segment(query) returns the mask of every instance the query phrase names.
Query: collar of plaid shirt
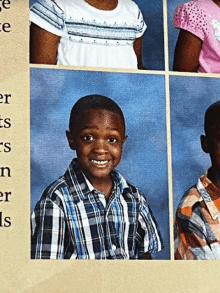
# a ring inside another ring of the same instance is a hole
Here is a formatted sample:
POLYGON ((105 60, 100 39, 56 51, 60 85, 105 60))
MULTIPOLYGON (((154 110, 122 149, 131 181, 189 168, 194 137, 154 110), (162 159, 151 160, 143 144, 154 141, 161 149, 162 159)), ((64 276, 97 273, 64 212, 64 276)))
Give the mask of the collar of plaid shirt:
MULTIPOLYGON (((71 190, 73 196, 79 196, 80 199, 83 200, 87 199, 90 193, 97 193, 101 194, 101 192, 94 188, 90 182, 86 177, 82 171, 78 168, 78 164, 77 159, 73 159, 65 175, 69 178, 69 174, 72 180, 68 182, 75 187, 71 190), (81 191, 80 192, 76 185, 80 186, 81 191)), ((118 196, 123 193, 125 189, 129 189, 129 187, 126 181, 122 175, 117 171, 113 170, 111 174, 113 180, 114 186, 112 193, 110 197, 114 196, 118 196)))
POLYGON ((220 189, 215 186, 209 179, 207 176, 208 172, 208 169, 205 174, 200 178, 199 178, 196 186, 201 196, 202 200, 204 200, 205 203, 213 220, 214 220, 219 217, 220 213, 220 189))

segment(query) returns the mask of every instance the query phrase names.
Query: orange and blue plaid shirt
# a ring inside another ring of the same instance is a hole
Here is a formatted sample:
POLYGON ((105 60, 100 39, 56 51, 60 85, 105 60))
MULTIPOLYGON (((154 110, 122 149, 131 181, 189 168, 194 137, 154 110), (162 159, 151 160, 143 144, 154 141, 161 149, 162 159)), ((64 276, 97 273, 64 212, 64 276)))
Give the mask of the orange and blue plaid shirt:
POLYGON ((78 167, 77 160, 73 160, 64 175, 48 187, 43 193, 41 198, 37 204, 32 215, 32 246, 31 257, 43 259, 67 259, 71 258, 80 259, 139 259, 145 252, 152 253, 161 250, 161 240, 155 222, 147 204, 145 198, 139 189, 127 182, 120 173, 115 170, 111 173, 114 184, 114 188, 110 198, 106 201, 105 196, 94 188, 78 167))
POLYGON ((198 183, 188 190, 184 195, 177 210, 174 230, 175 232, 175 259, 201 260, 220 259, 220 190, 207 178, 207 171, 198 181, 198 183))

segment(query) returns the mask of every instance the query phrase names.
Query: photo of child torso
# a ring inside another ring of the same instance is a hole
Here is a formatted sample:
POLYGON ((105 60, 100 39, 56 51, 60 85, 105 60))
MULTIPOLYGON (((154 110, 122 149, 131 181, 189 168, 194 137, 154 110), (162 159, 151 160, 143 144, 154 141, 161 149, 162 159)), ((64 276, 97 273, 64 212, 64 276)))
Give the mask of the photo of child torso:
POLYGON ((112 100, 103 96, 93 95, 81 98, 72 108, 67 136, 71 149, 76 151, 77 157, 70 164, 65 174, 45 189, 33 212, 32 219, 32 258, 53 259, 63 258, 88 259, 151 259, 151 253, 160 251, 162 247, 160 237, 155 223, 144 196, 138 188, 127 182, 115 168, 119 164, 122 153, 123 145, 127 137, 125 133, 125 122, 123 114, 118 105, 112 100))
POLYGON ((82 1, 72 0, 39 0, 31 7, 30 18, 31 23, 30 42, 30 63, 55 64, 81 66, 106 67, 114 68, 145 69, 142 63, 141 42, 142 36, 146 28, 141 12, 134 1, 128 0, 101 1, 95 0, 82 1))
POLYGON ((220 102, 216 102, 209 107, 205 115, 205 135, 201 135, 201 143, 203 151, 209 154, 212 165, 203 176, 199 178, 198 182, 185 193, 180 203, 176 213, 175 230, 175 244, 176 248, 175 257, 177 259, 201 260, 214 259, 220 259, 220 225, 219 221, 220 217, 220 102))
POLYGON ((174 26, 180 30, 180 31, 175 51, 173 69, 176 71, 212 73, 220 73, 220 0, 194 0, 180 5, 176 10, 174 16, 174 26))

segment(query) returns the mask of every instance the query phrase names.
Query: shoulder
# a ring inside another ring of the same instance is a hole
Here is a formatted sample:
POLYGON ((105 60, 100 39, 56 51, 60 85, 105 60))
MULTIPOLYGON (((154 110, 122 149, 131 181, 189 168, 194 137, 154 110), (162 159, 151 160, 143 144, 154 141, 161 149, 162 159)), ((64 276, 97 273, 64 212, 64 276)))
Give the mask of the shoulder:
POLYGON ((120 3, 122 7, 123 5, 123 9, 125 9, 131 13, 132 15, 136 15, 138 17, 140 13, 140 11, 139 7, 134 1, 130 0, 118 0, 122 3, 120 3))
POLYGON ((31 6, 30 11, 33 13, 35 13, 40 16, 47 15, 53 19, 56 15, 59 18, 64 18, 64 17, 67 12, 69 13, 73 13, 77 10, 78 10, 80 6, 78 2, 74 0, 38 0, 31 6))
POLYGON ((144 33, 147 27, 141 11, 138 6, 134 1, 130 0, 119 0, 119 2, 121 7, 120 8, 121 15, 120 13, 121 20, 123 20, 128 24, 126 25, 130 24, 133 30, 135 27, 136 33, 136 38, 137 38, 141 37, 144 33))
POLYGON ((135 7, 139 9, 138 5, 133 1, 131 0, 118 0, 121 1, 124 5, 129 6, 134 8, 135 7))
POLYGON ((133 195, 133 197, 137 202, 141 204, 141 205, 146 204, 146 199, 143 193, 138 187, 127 181, 128 189, 129 192, 132 197, 133 195))
POLYGON ((42 11, 43 9, 49 11, 47 12, 59 11, 61 14, 63 11, 63 7, 65 6, 66 0, 62 1, 58 0, 38 0, 30 7, 31 11, 35 11, 35 9, 40 7, 42 11))
POLYGON ((62 1, 58 0, 38 0, 31 6, 30 11, 30 21, 34 23, 38 26, 53 34, 60 36, 62 35, 62 31, 64 27, 65 20, 66 14, 65 16, 65 11, 68 9, 65 6, 66 0, 62 1))
POLYGON ((177 215, 180 214, 184 216, 191 217, 195 208, 202 200, 202 198, 198 190, 195 185, 193 186, 185 192, 183 196, 177 209, 177 215))
POLYGON ((112 174, 115 179, 119 185, 121 191, 122 193, 122 189, 125 195, 127 194, 131 197, 133 197, 136 201, 140 202, 144 196, 140 189, 125 179, 123 175, 119 172, 117 170, 113 170, 113 172, 112 174))
MULTIPOLYGON (((181 4, 176 8, 176 12, 183 12, 181 11, 196 13, 199 11, 197 10, 201 11, 204 10, 204 7, 202 2, 198 0, 192 0, 194 1, 189 1, 181 4)), ((201 0, 203 1, 205 0, 201 0)))
POLYGON ((196 23, 198 16, 200 22, 206 20, 207 15, 206 14, 206 5, 204 5, 204 0, 200 1, 201 0, 193 0, 195 1, 190 1, 182 4, 177 7, 174 14, 174 20, 176 20, 180 18, 180 16, 182 20, 184 19, 185 21, 191 23, 189 22, 196 23))
MULTIPOLYGON (((181 29, 189 30, 193 34, 195 30, 199 30, 201 31, 205 29, 206 29, 207 23, 207 18, 208 16, 204 7, 204 5, 202 5, 202 2, 198 0, 193 0, 195 1, 190 1, 182 4, 178 6, 174 14, 174 26, 178 28, 183 28, 181 29)), ((197 35, 201 38, 203 36, 197 35)))
POLYGON ((63 210, 63 201, 65 189, 68 190, 68 188, 65 178, 64 180, 64 176, 62 176, 51 184, 46 188, 44 190, 40 198, 35 207, 35 211, 37 209, 45 208, 45 206, 57 207, 59 209, 63 210))

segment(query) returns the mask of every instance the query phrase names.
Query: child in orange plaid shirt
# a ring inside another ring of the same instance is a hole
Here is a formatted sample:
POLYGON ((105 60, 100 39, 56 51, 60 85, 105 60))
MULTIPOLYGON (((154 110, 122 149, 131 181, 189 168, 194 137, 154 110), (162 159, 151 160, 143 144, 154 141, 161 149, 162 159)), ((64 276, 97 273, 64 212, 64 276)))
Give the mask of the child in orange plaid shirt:
POLYGON ((220 259, 220 186, 220 100, 210 106, 205 113, 205 121, 204 125, 205 131, 205 135, 201 135, 201 145, 204 152, 209 154, 211 161, 211 166, 204 175, 200 178, 196 184, 185 193, 181 201, 177 210, 175 224, 175 258, 178 259, 202 260, 213 259, 220 259))

